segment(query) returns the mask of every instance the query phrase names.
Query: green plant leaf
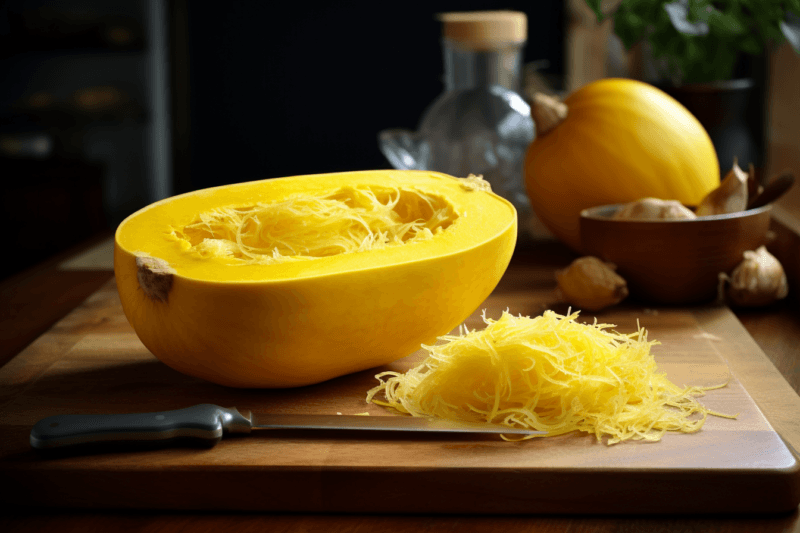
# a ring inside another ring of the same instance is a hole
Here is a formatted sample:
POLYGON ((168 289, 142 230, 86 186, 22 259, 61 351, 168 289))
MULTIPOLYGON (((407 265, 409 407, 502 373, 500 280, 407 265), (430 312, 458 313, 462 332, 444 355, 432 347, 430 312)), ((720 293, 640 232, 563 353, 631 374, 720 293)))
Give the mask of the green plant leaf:
POLYGON ((585 0, 587 4, 592 10, 595 14, 597 18, 598 23, 603 21, 605 19, 605 15, 602 10, 601 7, 602 0, 585 0))
POLYGON ((619 8, 635 12, 640 15, 646 14, 652 7, 652 0, 622 0, 619 8))
POLYGON ((762 46, 759 40, 755 36, 751 35, 747 35, 738 41, 738 46, 741 51, 753 55, 759 55, 762 51, 762 46))
POLYGON ((702 21, 703 22, 708 22, 710 12, 714 9, 710 1, 711 0, 690 0, 688 4, 688 19, 692 22, 702 21))
POLYGON ((585 0, 601 20, 610 16, 614 18, 614 32, 628 49, 642 40, 647 40, 654 55, 666 69, 664 73, 674 81, 692 82, 726 79, 732 75, 739 53, 759 55, 767 43, 789 41, 794 50, 800 55, 800 0, 622 0, 612 15, 602 13, 600 0, 585 0))
POLYGON ((778 22, 777 24, 769 25, 766 24, 762 26, 762 32, 766 41, 772 41, 776 42, 781 43, 786 37, 782 30, 781 26, 782 22, 778 22))
POLYGON ((708 23, 712 33, 728 36, 735 36, 744 34, 748 31, 746 25, 735 17, 729 14, 713 9, 709 14, 708 23))
POLYGON ((718 40, 711 36, 704 36, 700 37, 688 37, 687 47, 683 54, 682 73, 682 82, 687 83, 699 83, 725 79, 729 79, 732 75, 737 56, 737 51, 727 43, 718 40))
POLYGON ((696 40, 690 39, 686 42, 685 53, 686 64, 691 64, 702 63, 704 56, 702 47, 698 44, 696 40))
POLYGON ((645 20, 634 13, 630 12, 618 13, 614 20, 614 29, 615 33, 620 39, 625 47, 629 49, 644 38, 647 26, 645 20))
POLYGON ((688 0, 676 0, 672 2, 664 4, 664 8, 667 13, 674 28, 681 33, 688 35, 706 35, 709 31, 709 25, 702 21, 691 22, 688 18, 689 13, 688 4, 688 0))

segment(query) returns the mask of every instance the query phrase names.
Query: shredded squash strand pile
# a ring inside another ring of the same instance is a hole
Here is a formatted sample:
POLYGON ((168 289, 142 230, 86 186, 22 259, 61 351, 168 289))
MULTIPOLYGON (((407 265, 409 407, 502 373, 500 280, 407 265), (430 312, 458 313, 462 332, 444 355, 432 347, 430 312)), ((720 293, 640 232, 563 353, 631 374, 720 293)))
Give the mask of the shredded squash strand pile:
POLYGON ((578 430, 594 434, 599 441, 606 435, 608 444, 629 440, 659 441, 666 431, 697 432, 710 414, 724 416, 706 409, 695 398, 713 387, 679 388, 659 372, 649 348, 658 342, 648 341, 645 329, 626 335, 611 331, 614 325, 598 324, 590 325, 577 322, 578 312, 565 317, 548 310, 543 315, 532 319, 505 313, 496 321, 483 317, 487 327, 480 331, 462 330, 460 335, 442 337, 443 344, 422 347, 430 354, 424 362, 405 373, 385 372, 377 375, 380 384, 368 392, 367 400, 415 416, 428 416, 461 421, 482 421, 546 431, 548 437, 578 430), (385 394, 385 402, 373 398, 380 392, 385 394))
POLYGON ((217 257, 237 259, 247 263, 269 264, 371 250, 429 239, 449 226, 457 218, 452 207, 443 199, 416 191, 393 189, 378 190, 348 187, 327 196, 296 196, 280 202, 262 203, 247 207, 227 207, 200 214, 195 221, 179 230, 173 230, 173 237, 189 242, 190 250, 204 257, 217 257))

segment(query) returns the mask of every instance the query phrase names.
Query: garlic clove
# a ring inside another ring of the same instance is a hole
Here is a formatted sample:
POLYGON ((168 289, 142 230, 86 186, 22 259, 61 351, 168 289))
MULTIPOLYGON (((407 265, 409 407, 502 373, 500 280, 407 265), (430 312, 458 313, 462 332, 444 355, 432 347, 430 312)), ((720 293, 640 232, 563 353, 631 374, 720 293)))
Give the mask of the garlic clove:
POLYGON ((788 292, 788 282, 783 268, 779 261, 771 254, 767 250, 765 246, 761 246, 755 251, 744 251, 744 259, 732 272, 730 276, 721 272, 720 277, 726 300, 733 305, 747 307, 761 306, 770 304, 787 296, 788 292), (727 288, 723 288, 725 283, 727 283, 727 288))
POLYGON ((697 216, 704 216, 731 213, 746 210, 748 199, 748 173, 743 171, 738 165, 738 161, 734 159, 733 166, 721 183, 720 186, 712 191, 701 201, 696 210, 697 216))
POLYGON ((556 292, 559 300, 588 311, 597 311, 620 302, 629 294, 626 281, 616 273, 614 265, 604 262, 592 255, 575 259, 567 268, 556 272, 557 288, 556 292))
POLYGON ((696 214, 676 200, 663 200, 655 198, 645 198, 624 205, 610 218, 622 220, 669 220, 692 219, 696 218, 696 214))

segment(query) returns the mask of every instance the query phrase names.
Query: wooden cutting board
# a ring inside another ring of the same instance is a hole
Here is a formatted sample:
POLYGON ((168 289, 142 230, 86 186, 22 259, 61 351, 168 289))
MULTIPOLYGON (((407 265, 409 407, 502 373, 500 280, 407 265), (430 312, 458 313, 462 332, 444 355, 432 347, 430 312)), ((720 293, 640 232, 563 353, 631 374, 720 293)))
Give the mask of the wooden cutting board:
MULTIPOLYGON (((782 418, 782 427, 796 438, 799 399, 785 382, 769 385, 777 373, 730 311, 723 307, 650 309, 635 305, 621 306, 599 316, 601 322, 616 324, 621 332, 635 331, 637 319, 661 345, 653 348, 660 368, 678 385, 712 385, 731 379, 726 388, 709 392, 701 401, 712 410, 739 415, 736 421, 711 417, 699 433, 667 435, 658 443, 628 442, 609 446, 584 433, 509 444, 495 436, 280 431, 225 438, 213 449, 166 449, 43 458, 28 446, 30 427, 40 418, 61 413, 113 413, 167 410, 205 402, 269 412, 386 415, 385 409, 365 403, 365 392, 377 383, 373 374, 386 369, 404 370, 422 355, 418 353, 392 365, 293 390, 235 390, 181 375, 157 361, 141 344, 124 317, 113 280, 0 370, 0 499, 4 504, 93 508, 199 509, 319 512, 398 513, 762 513, 795 509, 800 501, 800 464, 742 384, 789 392, 778 407, 793 409, 795 414, 782 418)), ((503 309, 533 317, 548 307, 549 288, 531 269, 511 270, 484 306, 488 316, 496 318, 503 309)), ((467 322, 470 327, 481 327, 478 310, 467 322)))

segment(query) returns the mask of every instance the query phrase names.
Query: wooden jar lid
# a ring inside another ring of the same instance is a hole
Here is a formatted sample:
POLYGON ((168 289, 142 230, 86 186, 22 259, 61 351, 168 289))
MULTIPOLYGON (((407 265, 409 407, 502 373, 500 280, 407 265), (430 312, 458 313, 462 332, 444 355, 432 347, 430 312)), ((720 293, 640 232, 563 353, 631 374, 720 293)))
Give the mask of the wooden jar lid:
POLYGON ((483 50, 499 48, 512 44, 525 42, 527 35, 527 17, 525 13, 516 11, 474 11, 472 12, 452 12, 439 14, 437 18, 443 22, 443 36, 448 39, 459 43, 470 48, 483 50))

